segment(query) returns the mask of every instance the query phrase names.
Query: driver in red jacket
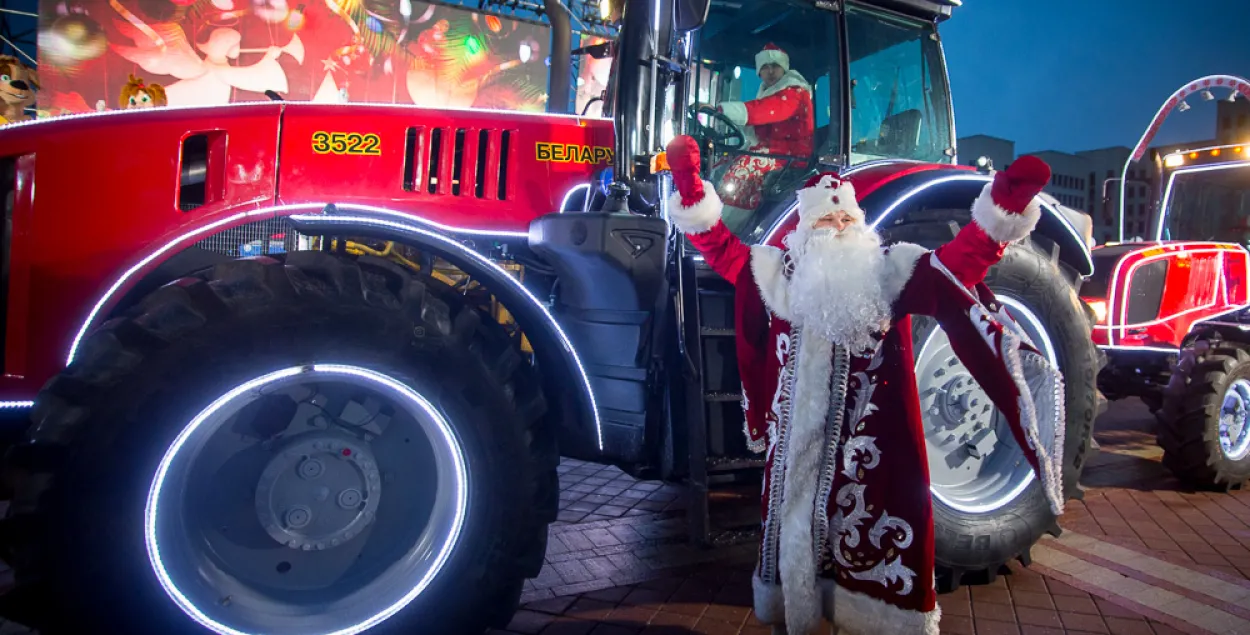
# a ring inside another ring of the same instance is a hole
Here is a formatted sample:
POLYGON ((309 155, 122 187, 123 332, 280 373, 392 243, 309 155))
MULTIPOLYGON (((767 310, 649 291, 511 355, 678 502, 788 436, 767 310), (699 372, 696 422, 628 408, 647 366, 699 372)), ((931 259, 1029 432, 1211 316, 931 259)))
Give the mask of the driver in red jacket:
MULTIPOLYGON (((745 149, 753 153, 808 157, 813 154, 814 134, 814 113, 811 87, 798 71, 790 70, 789 54, 773 44, 769 44, 755 56, 756 66, 761 81, 756 99, 744 102, 723 101, 716 109, 742 129, 746 138, 745 149)), ((725 219, 734 229, 743 216, 754 211, 761 202, 764 178, 768 173, 785 166, 788 160, 781 158, 755 156, 747 154, 734 159, 717 186, 717 192, 726 205, 725 219)))

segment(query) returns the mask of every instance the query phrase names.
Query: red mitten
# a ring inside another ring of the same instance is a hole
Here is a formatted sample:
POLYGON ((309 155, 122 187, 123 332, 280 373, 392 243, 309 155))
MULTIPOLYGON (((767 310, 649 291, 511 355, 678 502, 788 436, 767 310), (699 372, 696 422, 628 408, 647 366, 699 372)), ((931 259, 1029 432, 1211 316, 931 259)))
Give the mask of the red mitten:
POLYGON ((691 136, 682 135, 674 138, 668 145, 666 149, 666 155, 673 179, 676 187, 681 196, 681 204, 688 207, 703 201, 704 193, 703 183, 699 175, 700 165, 700 151, 697 143, 691 136))
POLYGON ((1023 156, 1012 163, 1006 170, 996 173, 991 190, 991 197, 994 203, 1008 213, 1022 214, 1029 204, 1043 189, 1049 182, 1051 175, 1051 168, 1042 160, 1034 156, 1023 156))
POLYGON ((1033 231, 1040 217, 1041 209, 1035 198, 1050 181, 1051 170, 1045 162, 1035 156, 1025 156, 1019 158, 1005 170, 996 173, 992 183, 986 185, 972 206, 972 217, 975 224, 991 239, 999 243, 1009 243, 1022 239, 1033 231))

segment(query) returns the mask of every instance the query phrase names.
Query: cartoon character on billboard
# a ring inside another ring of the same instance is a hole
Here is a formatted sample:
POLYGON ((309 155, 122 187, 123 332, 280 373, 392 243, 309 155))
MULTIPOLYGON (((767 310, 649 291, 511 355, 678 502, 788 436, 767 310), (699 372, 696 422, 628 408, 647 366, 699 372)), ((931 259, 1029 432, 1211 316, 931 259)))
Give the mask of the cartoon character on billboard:
POLYGON ((119 105, 120 109, 150 108, 167 106, 168 102, 164 88, 158 84, 146 84, 143 79, 131 74, 127 83, 123 87, 120 94, 119 105))
POLYGON ((36 98, 36 91, 39 87, 36 71, 19 61, 16 57, 9 55, 0 55, 0 124, 29 120, 34 118, 26 113, 26 109, 34 105, 36 98))

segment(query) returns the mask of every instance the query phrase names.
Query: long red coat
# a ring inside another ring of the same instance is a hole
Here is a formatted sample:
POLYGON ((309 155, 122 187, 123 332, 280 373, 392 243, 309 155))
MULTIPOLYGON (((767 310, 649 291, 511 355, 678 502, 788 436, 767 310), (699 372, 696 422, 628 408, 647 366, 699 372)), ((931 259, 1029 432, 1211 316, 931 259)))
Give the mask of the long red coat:
POLYGON ((1015 438, 1038 475, 1055 515, 1062 512, 1063 385, 1062 379, 998 304, 982 280, 988 268, 999 260, 1007 243, 1027 235, 1036 223, 1037 209, 1022 223, 991 203, 980 201, 973 207, 973 221, 949 243, 932 252, 907 242, 889 246, 880 283, 892 301, 893 321, 875 350, 856 355, 788 322, 788 274, 783 251, 769 246, 746 247, 719 219, 721 204, 706 183, 707 198, 686 209, 675 196, 670 215, 716 271, 736 285, 737 352, 743 384, 747 439, 753 450, 767 452, 762 504, 763 523, 758 567, 754 577, 755 611, 762 622, 778 624, 787 619, 791 634, 826 617, 847 635, 891 633, 937 635, 940 615, 934 584, 933 522, 926 449, 914 368, 910 314, 934 316, 950 338, 954 351, 1007 419, 1015 438), (814 566, 814 579, 802 570, 814 566))
MULTIPOLYGON (((756 99, 744 102, 722 102, 718 109, 740 127, 747 126, 747 150, 758 153, 811 157, 814 146, 814 113, 811 88, 798 72, 789 71, 774 85, 760 90, 756 99)), ((754 210, 760 205, 764 175, 787 165, 786 159, 742 155, 735 158, 721 179, 718 193, 727 204, 746 210, 754 210)))

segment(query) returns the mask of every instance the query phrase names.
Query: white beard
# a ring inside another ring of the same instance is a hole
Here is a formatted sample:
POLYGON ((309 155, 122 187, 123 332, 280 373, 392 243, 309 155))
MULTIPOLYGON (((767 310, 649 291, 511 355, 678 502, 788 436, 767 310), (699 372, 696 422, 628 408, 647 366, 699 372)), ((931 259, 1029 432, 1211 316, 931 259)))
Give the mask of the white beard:
POLYGON ((882 278, 885 260, 879 237, 874 230, 861 224, 850 226, 840 238, 833 229, 812 229, 803 223, 785 239, 794 267, 789 283, 789 306, 793 323, 805 329, 813 329, 825 338, 856 353, 876 347, 873 335, 888 330, 892 314, 890 303, 883 292, 882 278))

